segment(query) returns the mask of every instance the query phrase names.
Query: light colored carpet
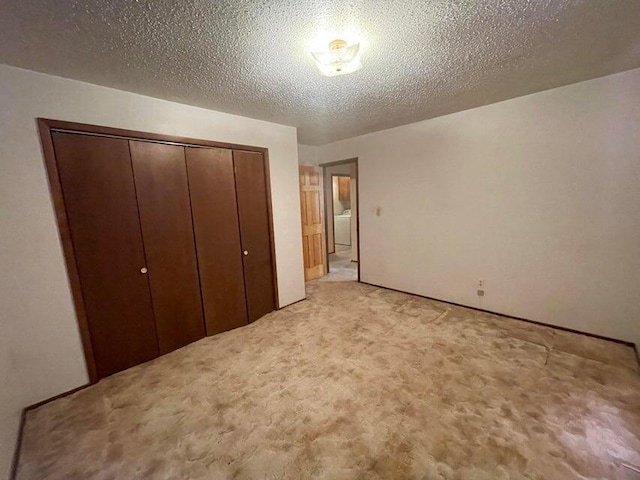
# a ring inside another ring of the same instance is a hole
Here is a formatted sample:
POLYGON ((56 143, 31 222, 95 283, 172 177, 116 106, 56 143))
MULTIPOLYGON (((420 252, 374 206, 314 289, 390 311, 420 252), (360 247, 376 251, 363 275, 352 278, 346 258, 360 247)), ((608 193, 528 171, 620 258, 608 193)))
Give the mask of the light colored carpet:
POLYGON ((315 282, 308 283, 309 299, 269 315, 246 327, 205 339, 165 356, 106 379, 93 386, 28 413, 18 474, 18 479, 418 479, 540 479, 550 480, 631 478, 619 462, 640 463, 640 378, 632 349, 624 346, 352 282, 315 282))

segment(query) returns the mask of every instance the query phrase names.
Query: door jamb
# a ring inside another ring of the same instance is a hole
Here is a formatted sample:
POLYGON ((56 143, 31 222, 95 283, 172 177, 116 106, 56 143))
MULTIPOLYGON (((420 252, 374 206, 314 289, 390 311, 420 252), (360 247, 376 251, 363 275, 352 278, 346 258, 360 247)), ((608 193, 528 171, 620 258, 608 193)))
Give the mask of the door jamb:
MULTIPOLYGON (((357 242, 356 242, 358 254, 357 269, 357 281, 361 282, 361 250, 360 219, 360 207, 361 203, 360 198, 359 157, 354 157, 348 159, 324 163, 317 165, 323 169, 323 181, 326 176, 326 168, 328 167, 345 164, 355 163, 356 196, 356 226, 357 242)), ((327 270, 329 272, 330 267, 328 247, 328 242, 326 242, 327 270)), ((325 236, 328 240, 328 222, 325 221, 325 236)), ((325 218, 328 213, 326 204, 327 202, 325 198, 325 218)), ((331 201, 332 215, 333 213, 333 202, 331 201)), ((331 189, 333 189, 333 182, 331 185, 331 189)))

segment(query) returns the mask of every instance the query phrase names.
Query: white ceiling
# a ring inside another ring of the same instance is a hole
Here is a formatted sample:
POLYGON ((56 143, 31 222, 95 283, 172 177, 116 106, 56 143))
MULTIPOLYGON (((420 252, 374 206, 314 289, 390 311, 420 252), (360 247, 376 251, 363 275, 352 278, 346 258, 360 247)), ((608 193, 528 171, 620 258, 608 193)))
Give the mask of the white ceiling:
POLYGON ((321 144, 620 71, 640 67, 640 0, 431 0, 386 0, 315 0, 0 0, 0 62, 151 96, 299 127, 299 143, 321 144), (320 76, 308 51, 342 34, 361 40, 363 69, 351 75, 329 78, 320 76))

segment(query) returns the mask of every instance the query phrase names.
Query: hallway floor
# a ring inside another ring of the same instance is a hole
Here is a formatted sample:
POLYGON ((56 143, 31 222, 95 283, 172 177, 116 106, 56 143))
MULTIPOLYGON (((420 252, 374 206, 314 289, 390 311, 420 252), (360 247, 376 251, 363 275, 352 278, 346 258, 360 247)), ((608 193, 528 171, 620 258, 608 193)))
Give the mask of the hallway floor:
POLYGON ((329 273, 318 280, 322 281, 357 281, 357 262, 351 261, 351 247, 337 244, 335 246, 336 252, 329 255, 329 273))
POLYGON ((28 412, 17 479, 368 479, 465 480, 536 479, 541 480, 634 479, 623 463, 640 465, 640 377, 634 351, 628 346, 353 282, 311 282, 307 284, 309 299, 270 314, 248 326, 202 340, 167 355, 102 380, 98 384, 28 412))

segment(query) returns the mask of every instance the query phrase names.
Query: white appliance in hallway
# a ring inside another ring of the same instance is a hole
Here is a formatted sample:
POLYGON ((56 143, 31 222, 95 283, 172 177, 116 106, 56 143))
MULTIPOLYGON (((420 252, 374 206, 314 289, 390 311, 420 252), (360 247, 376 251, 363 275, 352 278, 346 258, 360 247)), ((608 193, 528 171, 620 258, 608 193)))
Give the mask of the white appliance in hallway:
POLYGON ((338 215, 334 215, 334 221, 335 243, 343 245, 351 245, 351 210, 344 210, 343 214, 338 215))

